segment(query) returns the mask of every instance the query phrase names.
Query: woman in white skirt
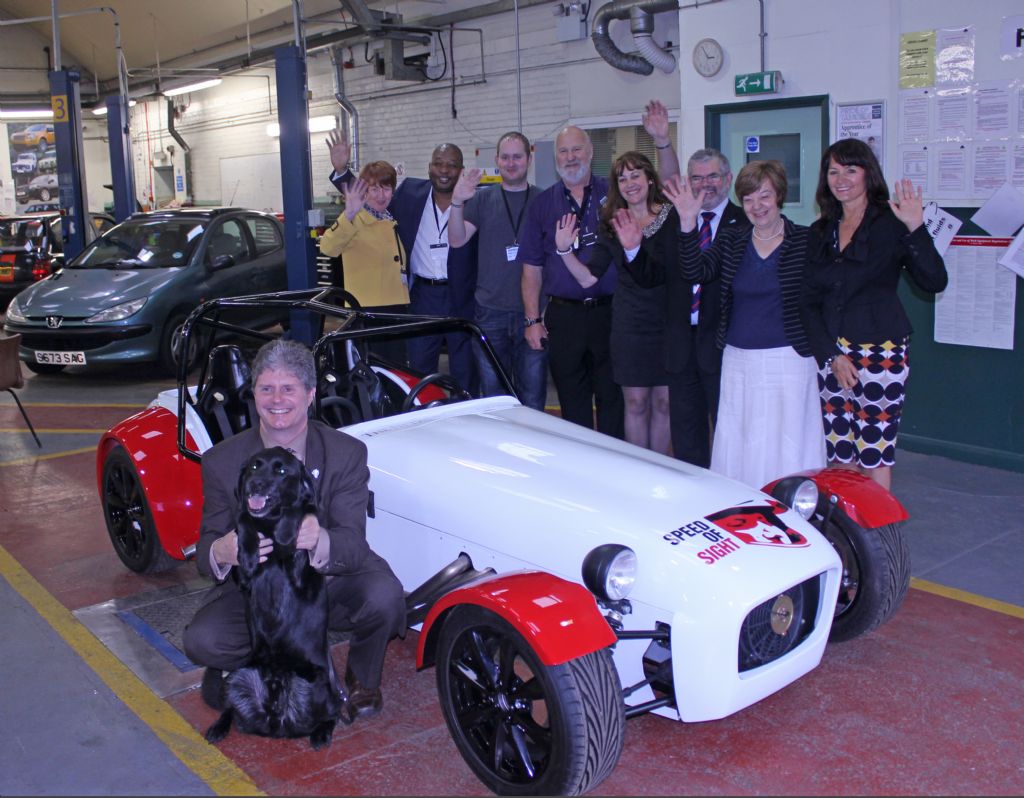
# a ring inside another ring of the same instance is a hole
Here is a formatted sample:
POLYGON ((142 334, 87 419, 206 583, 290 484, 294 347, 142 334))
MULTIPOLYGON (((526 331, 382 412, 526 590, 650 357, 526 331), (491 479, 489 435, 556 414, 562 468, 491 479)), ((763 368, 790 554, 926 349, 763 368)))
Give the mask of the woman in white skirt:
POLYGON ((759 489, 772 480, 795 472, 825 467, 825 446, 817 384, 817 370, 801 319, 799 304, 809 228, 793 223, 780 213, 789 187, 783 165, 776 160, 750 162, 738 173, 734 189, 752 226, 721 230, 709 248, 702 250, 698 244, 697 217, 702 207, 704 188, 695 194, 679 179, 666 182, 665 192, 680 214, 680 265, 684 279, 702 282, 721 279, 721 318, 717 339, 723 353, 720 402, 710 469, 759 489))

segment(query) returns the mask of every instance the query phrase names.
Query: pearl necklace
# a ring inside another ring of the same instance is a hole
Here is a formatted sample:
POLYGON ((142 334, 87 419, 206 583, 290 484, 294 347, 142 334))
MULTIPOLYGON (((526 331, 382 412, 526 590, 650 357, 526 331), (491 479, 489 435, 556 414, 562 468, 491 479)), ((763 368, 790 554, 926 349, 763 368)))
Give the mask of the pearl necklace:
POLYGON ((784 228, 784 224, 780 219, 780 224, 777 232, 771 235, 766 237, 759 235, 756 227, 753 228, 753 235, 757 240, 764 241, 769 241, 783 234, 784 228))

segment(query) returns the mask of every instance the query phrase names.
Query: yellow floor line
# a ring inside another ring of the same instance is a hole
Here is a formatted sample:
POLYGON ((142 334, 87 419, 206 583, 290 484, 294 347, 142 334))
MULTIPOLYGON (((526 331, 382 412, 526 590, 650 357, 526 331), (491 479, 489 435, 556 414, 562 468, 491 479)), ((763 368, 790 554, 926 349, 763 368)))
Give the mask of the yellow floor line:
POLYGON ((54 459, 62 457, 76 455, 96 451, 96 445, 93 446, 59 452, 43 454, 21 458, 3 462, 0 462, 0 467, 6 467, 22 465, 28 465, 38 461, 54 459))
POLYGON ((965 591, 916 578, 911 578, 910 587, 926 592, 952 599, 975 606, 1001 613, 1020 619, 1024 619, 1024 607, 989 598, 965 591))
POLYGON ((68 408, 145 408, 148 404, 132 403, 111 403, 107 402, 99 403, 85 403, 31 402, 22 401, 22 404, 26 407, 68 408))
MULTIPOLYGON (((106 432, 108 428, 99 429, 87 428, 45 428, 35 427, 36 433, 63 434, 78 434, 97 433, 101 434, 106 432)), ((29 428, 19 427, 14 428, 0 428, 0 433, 18 433, 31 434, 29 428)))
POLYGON ((149 726, 165 745, 217 795, 265 795, 250 778, 214 746, 210 744, 168 704, 157 696, 15 560, 4 547, 0 545, 0 573, 107 685, 121 701, 149 726))

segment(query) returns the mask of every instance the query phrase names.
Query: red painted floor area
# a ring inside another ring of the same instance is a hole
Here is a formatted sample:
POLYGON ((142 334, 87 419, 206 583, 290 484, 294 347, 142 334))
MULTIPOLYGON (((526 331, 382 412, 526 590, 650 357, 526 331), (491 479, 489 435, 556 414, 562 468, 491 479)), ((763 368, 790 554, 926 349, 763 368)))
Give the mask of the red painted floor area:
MULTIPOLYGON (((612 795, 807 795, 1019 795, 1024 793, 1024 690, 1024 620, 912 589, 902 609, 886 626, 858 640, 829 647, 819 668, 787 689, 738 714, 719 721, 687 725, 648 715, 628 722, 625 749, 617 769, 594 793, 612 795)), ((463 763, 448 734, 437 703, 434 670, 415 671, 415 632, 390 647, 384 679, 385 703, 382 715, 338 730, 330 748, 314 753, 305 740, 275 741, 232 733, 221 747, 266 793, 285 795, 476 795, 488 794, 463 763)), ((196 573, 190 564, 160 576, 140 577, 121 566, 108 541, 96 490, 92 452, 0 467, 0 528, 4 547, 69 610, 190 581, 196 573)), ((92 414, 84 408, 73 421, 56 419, 46 408, 29 409, 36 427, 102 428, 129 413, 122 409, 92 414)), ((193 690, 168 699, 171 706, 201 733, 217 717, 193 690)), ((20 426, 16 408, 0 407, 0 427, 20 426)), ((346 647, 334 651, 341 668, 346 647)))

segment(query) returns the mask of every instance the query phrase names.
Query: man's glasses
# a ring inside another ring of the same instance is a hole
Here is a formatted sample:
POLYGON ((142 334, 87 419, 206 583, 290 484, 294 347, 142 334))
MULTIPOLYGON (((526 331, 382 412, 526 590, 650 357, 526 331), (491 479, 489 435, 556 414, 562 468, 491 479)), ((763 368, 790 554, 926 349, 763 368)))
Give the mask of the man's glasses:
POLYGON ((712 183, 719 183, 722 179, 723 175, 719 173, 712 173, 702 176, 694 175, 688 177, 689 181, 692 186, 698 186, 705 182, 712 183))

